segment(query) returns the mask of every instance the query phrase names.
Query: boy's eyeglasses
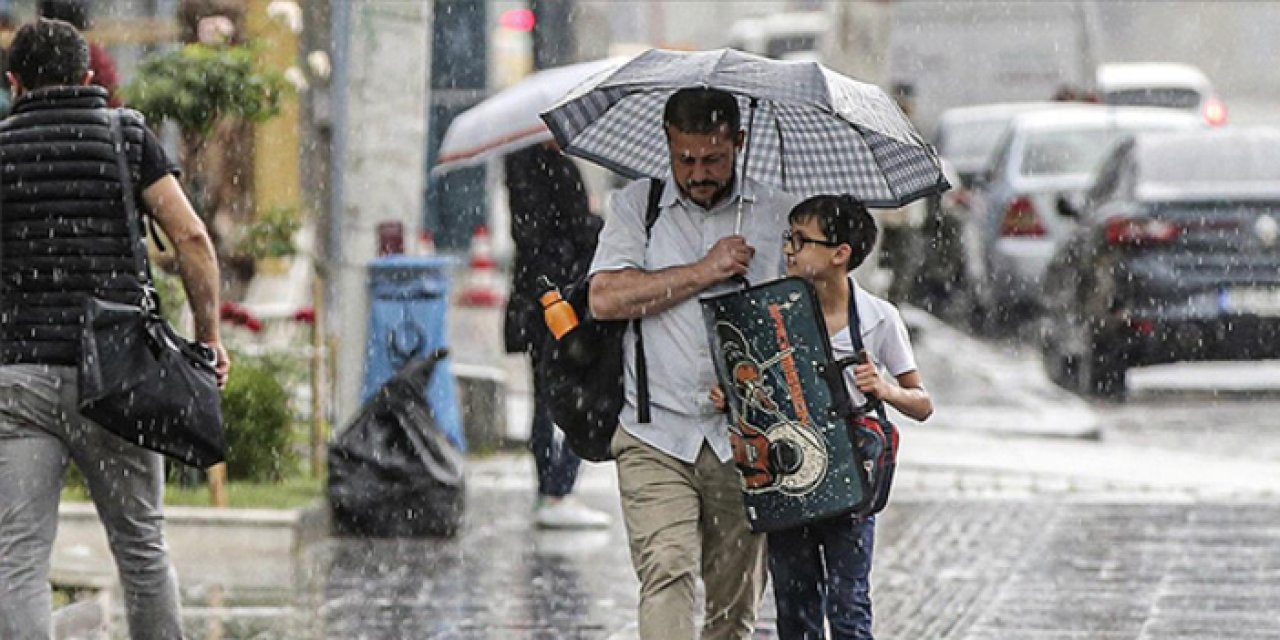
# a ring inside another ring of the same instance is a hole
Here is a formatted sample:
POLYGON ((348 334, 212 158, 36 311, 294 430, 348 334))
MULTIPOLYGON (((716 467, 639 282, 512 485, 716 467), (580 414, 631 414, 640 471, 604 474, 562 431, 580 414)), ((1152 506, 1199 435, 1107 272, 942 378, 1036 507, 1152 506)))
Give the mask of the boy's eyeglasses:
POLYGON ((784 241, 788 243, 791 248, 794 252, 800 252, 804 247, 804 245, 810 243, 828 247, 838 247, 841 243, 833 241, 820 239, 812 239, 786 229, 782 235, 784 241))

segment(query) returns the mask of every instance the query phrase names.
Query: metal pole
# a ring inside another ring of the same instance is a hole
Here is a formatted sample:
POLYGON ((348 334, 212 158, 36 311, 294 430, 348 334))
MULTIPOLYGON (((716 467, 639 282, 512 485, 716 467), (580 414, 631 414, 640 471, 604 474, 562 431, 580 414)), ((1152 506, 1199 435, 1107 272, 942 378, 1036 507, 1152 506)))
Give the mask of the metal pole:
MULTIPOLYGON (((749 163, 749 156, 751 148, 751 140, 754 127, 754 121, 758 104, 758 98, 751 97, 749 102, 750 110, 749 120, 744 149, 742 170, 740 178, 742 182, 739 186, 739 191, 745 195, 746 182, 749 163)), ((741 235, 741 230, 744 198, 739 196, 737 204, 737 214, 735 226, 735 235, 741 235)))

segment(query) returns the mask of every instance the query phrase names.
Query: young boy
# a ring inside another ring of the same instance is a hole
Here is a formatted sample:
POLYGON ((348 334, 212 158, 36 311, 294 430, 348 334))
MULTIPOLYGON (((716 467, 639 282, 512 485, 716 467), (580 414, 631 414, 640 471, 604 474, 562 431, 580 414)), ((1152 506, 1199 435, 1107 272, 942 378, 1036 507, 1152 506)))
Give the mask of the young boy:
MULTIPOLYGON (((838 359, 853 355, 854 347, 849 331, 849 296, 855 296, 861 337, 870 359, 845 373, 854 405, 862 405, 870 393, 914 420, 923 421, 933 413, 932 402, 918 371, 906 328, 895 306, 860 289, 849 273, 865 259, 876 242, 877 226, 865 206, 850 196, 820 195, 803 201, 791 210, 784 248, 788 275, 802 277, 814 285, 831 341, 833 355, 838 359)), ((784 640, 825 638, 824 618, 836 639, 871 638, 872 613, 868 587, 876 519, 846 515, 768 534, 768 558, 777 607, 779 637, 784 640)), ((718 388, 712 392, 713 401, 723 409, 723 392, 718 388)))

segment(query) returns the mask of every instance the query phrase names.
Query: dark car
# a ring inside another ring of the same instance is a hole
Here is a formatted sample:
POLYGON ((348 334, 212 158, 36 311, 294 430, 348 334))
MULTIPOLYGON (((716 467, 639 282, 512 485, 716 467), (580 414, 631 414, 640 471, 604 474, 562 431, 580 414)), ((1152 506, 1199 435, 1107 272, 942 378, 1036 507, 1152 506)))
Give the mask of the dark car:
POLYGON ((1080 211, 1061 201, 1060 210, 1078 216, 1078 226, 1051 258, 1043 289, 1045 313, 1042 354, 1050 377, 1061 384, 1098 396, 1123 395, 1127 368, 1176 361, 1265 359, 1280 357, 1280 128, 1226 128, 1162 133, 1140 133, 1119 144, 1106 159, 1080 211))

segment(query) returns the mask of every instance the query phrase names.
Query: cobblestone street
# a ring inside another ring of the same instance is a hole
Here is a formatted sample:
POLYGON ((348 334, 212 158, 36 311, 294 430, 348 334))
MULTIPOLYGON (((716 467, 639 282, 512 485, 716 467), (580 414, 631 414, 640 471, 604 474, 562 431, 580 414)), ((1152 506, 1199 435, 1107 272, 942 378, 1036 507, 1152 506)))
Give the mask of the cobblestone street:
MULTIPOLYGON (((979 477, 985 487, 962 481, 963 473, 904 472, 898 496, 880 520, 873 583, 878 639, 1030 639, 1280 638, 1280 503, 1246 500, 1225 504, 1197 502, 1166 492, 1079 489, 1004 475, 979 477)), ((309 621, 317 638, 635 638, 636 587, 620 523, 603 533, 537 532, 530 523, 530 486, 523 473, 532 471, 524 457, 499 456, 474 463, 466 533, 454 542, 341 540, 332 544, 332 566, 323 588, 322 616, 309 621)), ((609 465, 591 467, 579 492, 591 504, 618 514, 609 465)), ((772 602, 766 602, 757 638, 774 638, 772 602)))

